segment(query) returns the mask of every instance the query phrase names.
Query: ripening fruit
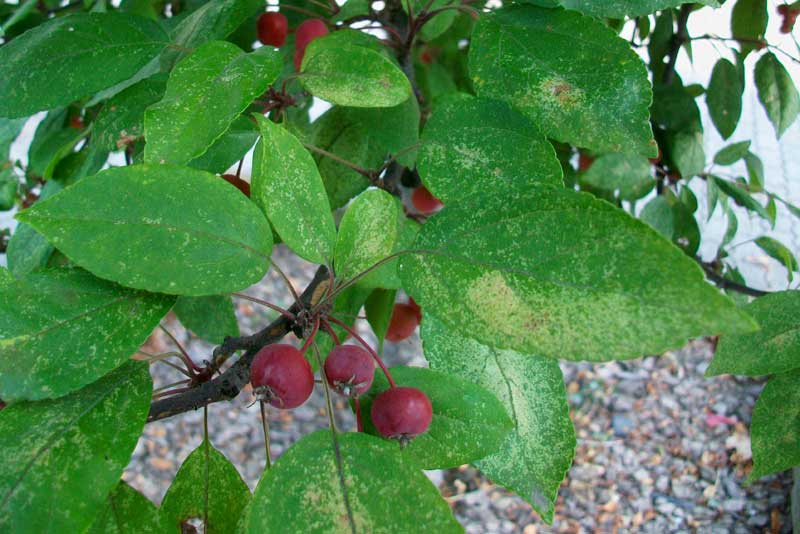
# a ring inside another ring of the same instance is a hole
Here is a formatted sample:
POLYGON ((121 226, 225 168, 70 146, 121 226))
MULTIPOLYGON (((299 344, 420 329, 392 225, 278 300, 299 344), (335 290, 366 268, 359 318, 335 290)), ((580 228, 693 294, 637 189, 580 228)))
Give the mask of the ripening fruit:
POLYGON ((236 187, 242 192, 245 196, 250 197, 250 184, 246 181, 240 178, 233 174, 223 174, 222 178, 236 187))
POLYGON ((579 156, 578 165, 579 171, 587 171, 594 161, 593 157, 583 153, 580 153, 579 156))
POLYGON ((432 418, 432 405, 426 394, 418 389, 410 387, 392 387, 379 394, 372 403, 371 414, 372 422, 380 435, 386 438, 399 440, 402 444, 406 444, 414 437, 425 432, 429 428, 432 418))
POLYGON ((301 66, 305 50, 309 43, 316 38, 325 35, 329 33, 328 27, 322 19, 309 19, 302 22, 297 28, 295 32, 295 44, 294 65, 296 70, 299 71, 301 66))
POLYGON ((375 366, 371 355, 364 348, 354 345, 337 345, 329 354, 324 363, 324 372, 329 385, 339 394, 350 397, 356 397, 368 391, 373 381, 375 366))
POLYGON ((266 346, 259 351, 252 362, 250 379, 256 396, 261 400, 268 402, 273 406, 284 409, 289 409, 297 407, 304 403, 311 395, 314 385, 314 376, 309 364, 301 352, 291 345, 285 344, 274 344, 266 346))
POLYGON ((417 319, 421 324, 422 318, 422 311, 420 307, 415 301, 412 297, 409 297, 408 305, 412 308, 413 308, 417 315, 417 319))
POLYGON ((414 307, 409 304, 403 304, 399 303, 394 306, 388 329, 385 337, 388 341, 395 342, 399 342, 411 336, 418 325, 420 321, 421 316, 414 307))
POLYGON ((263 44, 275 47, 280 47, 285 43, 288 32, 288 23, 287 19, 282 13, 276 12, 268 12, 260 15, 257 21, 257 32, 259 41, 263 44))
POLYGON ((431 194, 425 186, 421 186, 412 191, 411 200, 413 205, 420 213, 429 214, 437 211, 442 208, 443 204, 440 200, 431 194))

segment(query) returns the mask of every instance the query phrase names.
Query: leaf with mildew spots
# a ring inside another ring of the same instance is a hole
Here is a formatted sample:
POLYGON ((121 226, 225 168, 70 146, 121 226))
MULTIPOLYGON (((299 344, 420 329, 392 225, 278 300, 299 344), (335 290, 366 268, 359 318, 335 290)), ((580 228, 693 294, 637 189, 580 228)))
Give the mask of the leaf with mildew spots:
POLYGON ((82 532, 89 526, 103 506, 107 496, 119 481, 122 471, 129 461, 147 417, 152 389, 148 365, 142 362, 129 361, 91 385, 57 400, 32 402, 26 401, 12 404, 0 411, 0 448, 3 452, 3 460, 0 464, 0 532, 82 532))
MULTIPOLYGON (((554 7, 559 5, 563 7, 598 17, 623 19, 627 16, 631 17, 647 15, 670 8, 676 7, 688 2, 685 0, 523 0, 523 2, 546 7, 554 7)), ((697 0, 695 3, 716 7, 720 7, 720 2, 716 0, 697 0)))
POLYGON ((752 481, 768 474, 784 471, 793 467, 800 466, 800 369, 795 369, 790 372, 778 374, 772 377, 762 391, 753 410, 751 425, 751 435, 753 458, 753 469, 748 480, 752 481))
POLYGON ((18 219, 31 225, 71 260, 98 276, 134 288, 171 294, 199 296, 234 292, 246 288, 261 279, 267 269, 272 246, 272 232, 261 211, 236 188, 218 177, 202 171, 177 166, 145 164, 108 169, 78 182, 49 199, 38 203, 17 215, 18 219))
POLYGON ((323 182, 312 156, 294 136, 283 127, 258 114, 256 118, 262 137, 256 146, 253 158, 251 197, 262 208, 280 237, 289 248, 301 257, 313 263, 324 264, 332 259, 336 238, 336 228, 323 182))
POLYGON ((448 206, 424 223, 411 253, 402 256, 398 270, 405 290, 423 307, 451 328, 492 347, 573 360, 603 361, 634 358, 682 346, 688 338, 714 334, 750 332, 758 328, 754 321, 704 280, 702 271, 695 262, 641 221, 590 195, 564 189, 539 186, 526 191, 516 191, 494 196, 482 195, 448 206))
POLYGON ((340 223, 335 252, 335 271, 338 278, 349 279, 371 268, 375 269, 359 280, 359 284, 365 287, 382 287, 388 289, 395 289, 399 287, 400 281, 396 273, 397 260, 392 260, 375 268, 376 264, 397 251, 407 249, 413 242, 419 225, 412 221, 407 221, 399 201, 387 192, 379 189, 371 189, 358 196, 349 206, 340 223))
POLYGON ((720 338, 714 357, 706 373, 709 376, 728 374, 755 376, 786 372, 800 367, 800 291, 794 290, 775 293, 762 296, 741 308, 760 324, 761 330, 749 334, 724 336, 720 338))
POLYGON ((130 486, 125 481, 120 481, 116 488, 108 495, 105 506, 85 534, 162 534, 163 530, 157 508, 152 502, 130 486))
POLYGON ((411 97, 411 88, 408 78, 390 59, 366 46, 360 46, 342 43, 340 39, 322 37, 313 40, 306 49, 299 77, 306 89, 314 95, 333 104, 357 107, 392 107, 400 104, 411 97))
POLYGON ((294 532, 392 534, 404 532, 428 532, 442 534, 464 532, 436 488, 411 459, 401 454, 398 444, 361 433, 347 433, 338 435, 338 452, 334 447, 330 431, 317 431, 304 437, 284 453, 270 470, 266 470, 254 494, 253 501, 244 519, 241 531, 248 534, 284 534, 289 524, 294 532))
POLYGON ((430 363, 432 369, 451 374, 483 387, 496 395, 513 419, 514 427, 497 451, 473 463, 492 481, 513 491, 531 503, 546 522, 552 522, 558 489, 571 464, 576 443, 575 432, 570 418, 563 378, 558 362, 545 357, 492 348, 452 331, 431 315, 427 314, 421 328, 425 357, 430 363))
POLYGON ((147 107, 159 101, 163 97, 166 87, 166 75, 158 75, 142 80, 109 99, 100 111, 93 125, 93 133, 92 140, 107 150, 121 150, 144 135, 144 114, 147 107))
POLYGON ((421 179, 429 190, 446 204, 480 191, 499 191, 526 188, 533 184, 563 185, 561 167, 553 147, 530 120, 501 101, 476 98, 460 95, 440 99, 423 131, 418 167, 421 179))
MULTIPOLYGON (((420 113, 416 98, 410 98, 398 106, 386 108, 363 108, 336 106, 324 113, 312 125, 310 143, 364 169, 378 169, 387 157, 397 155, 397 161, 407 167, 413 167, 416 159, 417 150, 408 150, 418 143, 420 113)), ((341 163, 323 155, 314 155, 333 209, 341 207, 371 184, 365 177, 341 163)))
POLYGON ((28 116, 38 111, 50 109, 69 103, 129 78, 167 46, 169 38, 157 22, 145 18, 117 12, 102 13, 75 13, 52 19, 4 44, 0 49, 0 63, 3 67, 3 74, 0 78, 0 116, 11 118, 28 116))
MULTIPOLYGON (((402 451, 402 455, 411 457, 424 469, 441 469, 455 467, 484 458, 498 451, 513 427, 505 408, 494 394, 481 385, 452 373, 445 373, 425 368, 404 366, 391 368, 390 372, 398 385, 418 388, 429 397, 433 410, 433 418, 428 431, 414 438, 402 451)), ((374 383, 369 391, 360 397, 365 432, 376 435, 376 430, 369 415, 375 397, 390 386, 381 371, 376 371, 374 383)))
POLYGON ((59 397, 89 384, 125 362, 146 339, 173 305, 174 297, 131 290, 97 278, 79 268, 33 272, 0 288, 0 330, 4 333, 0 348, 0 397, 7 401, 26 399, 31 400, 59 397))
POLYGON ((209 444, 207 458, 206 453, 206 443, 202 442, 184 461, 164 497, 160 510, 161 519, 166 532, 182 533, 181 524, 185 521, 195 518, 203 520, 206 516, 205 503, 207 498, 208 506, 207 515, 208 521, 207 532, 218 534, 234 534, 240 517, 250 501, 251 497, 250 491, 234 465, 219 451, 209 444))
POLYGON ((517 5, 482 14, 474 31, 469 54, 470 73, 478 96, 504 100, 532 118, 548 137, 601 152, 634 152, 653 157, 657 156, 657 149, 649 123, 649 109, 652 93, 647 71, 643 62, 626 41, 600 21, 573 11, 540 8, 528 5, 517 5))
POLYGON ((238 116, 276 79, 281 69, 281 54, 270 47, 263 47, 249 54, 231 43, 222 41, 212 41, 203 45, 178 63, 171 73, 163 99, 146 110, 144 118, 144 129, 147 143, 145 147, 145 161, 149 163, 168 163, 182 165, 203 154, 223 135, 238 116))

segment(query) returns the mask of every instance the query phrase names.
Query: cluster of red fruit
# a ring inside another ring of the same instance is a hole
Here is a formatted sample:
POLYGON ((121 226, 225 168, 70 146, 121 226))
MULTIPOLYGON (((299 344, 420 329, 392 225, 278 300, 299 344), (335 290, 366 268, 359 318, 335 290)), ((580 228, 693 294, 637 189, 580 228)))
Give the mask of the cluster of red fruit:
POLYGON ((415 209, 424 215, 429 215, 438 211, 443 207, 443 203, 437 198, 424 186, 419 186, 411 192, 411 202, 415 209))
MULTIPOLYGON (((257 32, 259 41, 265 45, 279 47, 283 46, 289 33, 288 20, 284 15, 278 12, 268 12, 261 15, 257 21, 257 32)), ((295 30, 295 42, 294 63, 295 69, 299 71, 306 48, 313 39, 325 35, 329 32, 327 25, 322 19, 309 19, 302 22, 295 30)))
POLYGON ((790 5, 788 4, 782 4, 777 7, 777 11, 783 18, 782 25, 781 23, 780 31, 785 34, 791 33, 795 24, 797 18, 800 13, 800 8, 795 4, 790 5))
MULTIPOLYGON (((262 348, 256 355, 251 366, 251 383, 257 398, 281 409, 291 409, 300 406, 311 396, 315 382, 313 372, 302 351, 289 344, 273 344, 262 348)), ((370 414, 372 422, 380 435, 404 443, 427 430, 432 420, 432 405, 424 392, 415 388, 397 386, 386 368, 381 364, 391 387, 374 398, 370 414)), ((358 402, 358 397, 369 390, 373 382, 377 354, 359 346, 338 344, 326 357, 323 367, 323 375, 329 386, 337 393, 358 402)), ((406 315, 396 320, 404 324, 403 339, 412 333, 421 316, 417 306, 413 316, 411 331, 406 334, 408 321, 406 315)), ((360 413, 357 407, 357 415, 361 429, 360 413)), ((396 322, 394 313, 391 321, 396 322)))

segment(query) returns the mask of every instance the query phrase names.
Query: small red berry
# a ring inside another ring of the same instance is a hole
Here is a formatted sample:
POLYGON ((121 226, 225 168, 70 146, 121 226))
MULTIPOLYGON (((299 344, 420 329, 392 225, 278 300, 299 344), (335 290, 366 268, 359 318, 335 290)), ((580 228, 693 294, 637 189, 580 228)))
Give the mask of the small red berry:
POLYGON ((372 422, 380 435, 386 438, 399 440, 402 444, 406 444, 414 437, 425 432, 429 428, 432 418, 432 405, 426 394, 418 389, 410 387, 393 387, 382 392, 374 399, 371 411, 372 422))
POLYGON ((413 308, 417 315, 418 322, 420 322, 421 324, 422 318, 422 311, 420 307, 411 296, 409 299, 408 305, 412 308, 413 308))
POLYGON ((257 21, 257 32, 259 41, 263 44, 275 47, 280 47, 285 43, 288 32, 288 23, 287 19, 282 13, 276 12, 268 12, 260 15, 257 21))
POLYGON ((429 214, 438 211, 444 205, 441 201, 430 193, 424 186, 420 186, 413 191, 411 197, 412 204, 420 213, 429 214))
POLYGON ((309 43, 316 38, 330 33, 326 24, 322 19, 309 19, 302 22, 297 28, 295 34, 295 46, 294 63, 295 69, 299 71, 301 66, 305 50, 309 43))
POLYGON ((580 152, 579 157, 578 165, 580 171, 586 171, 593 164, 594 158, 590 156, 580 152))
POLYGON ((388 329, 385 338, 392 342, 399 342, 411 336, 418 325, 420 321, 421 316, 414 307, 409 304, 405 304, 399 303, 394 306, 388 329))
POLYGON ((77 115, 73 115, 72 117, 71 115, 69 122, 69 126, 74 129, 78 129, 79 130, 84 128, 84 122, 81 116, 77 115))
POLYGON ((233 174, 223 174, 222 178, 239 189, 245 196, 250 197, 250 184, 246 181, 240 178, 233 174))
POLYGON ((289 409, 297 407, 304 403, 311 395, 314 385, 314 376, 309 364, 301 352, 291 345, 283 344, 274 344, 266 346, 259 351, 252 362, 250 379, 255 393, 259 399, 269 402, 273 406, 284 409, 289 409))
POLYGON ((433 61, 432 55, 428 49, 424 49, 420 55, 420 61, 424 64, 431 64, 433 61))
POLYGON ((371 355, 364 349, 355 345, 338 345, 330 352, 324 363, 324 372, 329 385, 339 394, 350 397, 356 397, 368 391, 373 381, 375 366, 371 355))

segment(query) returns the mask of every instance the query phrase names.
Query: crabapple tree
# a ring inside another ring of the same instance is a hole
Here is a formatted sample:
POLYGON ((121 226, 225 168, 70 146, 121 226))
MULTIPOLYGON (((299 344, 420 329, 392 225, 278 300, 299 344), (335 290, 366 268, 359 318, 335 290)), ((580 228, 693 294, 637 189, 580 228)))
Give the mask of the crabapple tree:
MULTIPOLYGON (((753 478, 800 465, 800 299, 796 290, 767 294, 746 284, 731 254, 741 217, 775 220, 800 216, 800 209, 770 189, 755 144, 737 132, 745 85, 753 79, 761 108, 780 138, 798 117, 800 99, 785 65, 798 57, 765 38, 769 24, 791 33, 799 7, 756 0, 729 0, 733 11, 717 12, 719 0, 520 0, 489 3, 476 0, 400 1, 254 0, 31 0, 0 3, 0 210, 12 210, 17 224, 0 235, 5 267, 0 272, 0 532, 322 532, 381 533, 462 531, 446 502, 422 471, 472 464, 497 484, 525 498, 545 523, 553 521, 558 491, 577 445, 558 360, 604 362, 660 354, 698 337, 720 337, 708 374, 770 375, 752 417, 753 478), (183 464, 159 508, 120 479, 146 424, 190 412, 240 396, 260 406, 266 446, 264 471, 254 494, 208 435, 183 464), (315 390, 326 399, 327 428, 305 435, 272 462, 267 413, 302 406, 315 390), (683 82, 678 60, 697 41, 713 41, 721 57, 701 83, 683 82), (277 244, 316 268, 306 287, 295 287, 272 256, 277 244), (700 216, 717 212, 729 226, 711 255, 700 256, 700 216), (387 366, 383 360, 386 343, 415 351, 414 332, 419 332, 426 366, 387 366), (274 303, 245 293, 271 269, 281 276, 291 297, 274 303), (693 34, 688 23, 697 10, 731 19, 727 35, 693 34), (234 300, 268 308, 274 320, 240 332, 234 300), (191 355, 169 331, 177 323, 214 348, 191 355), (703 113, 728 145, 714 155, 705 154, 703 113), (148 351, 144 343, 157 328, 177 344, 176 352, 148 351), (179 380, 154 387, 149 369, 168 365, 179 380), (353 429, 336 424, 335 409, 353 410, 353 429), (19 135, 36 128, 27 146, 19 135)), ((792 278, 799 270, 793 252, 771 234, 753 241, 792 278)))

